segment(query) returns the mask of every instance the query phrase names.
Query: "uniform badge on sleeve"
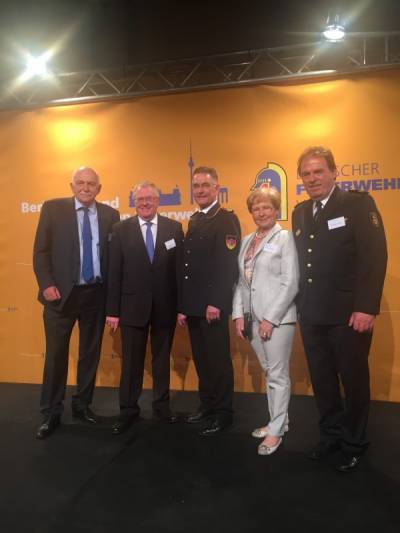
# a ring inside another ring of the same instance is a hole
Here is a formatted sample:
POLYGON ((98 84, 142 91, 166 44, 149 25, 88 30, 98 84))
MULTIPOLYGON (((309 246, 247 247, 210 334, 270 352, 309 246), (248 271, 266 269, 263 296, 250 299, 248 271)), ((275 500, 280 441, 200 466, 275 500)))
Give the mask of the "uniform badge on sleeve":
POLYGON ((226 246, 229 250, 233 250, 236 248, 237 244, 237 237, 234 235, 226 235, 226 246))
POLYGON ((380 226, 380 224, 378 216, 376 212, 371 212, 369 213, 370 219, 370 221, 373 226, 378 227, 380 226))

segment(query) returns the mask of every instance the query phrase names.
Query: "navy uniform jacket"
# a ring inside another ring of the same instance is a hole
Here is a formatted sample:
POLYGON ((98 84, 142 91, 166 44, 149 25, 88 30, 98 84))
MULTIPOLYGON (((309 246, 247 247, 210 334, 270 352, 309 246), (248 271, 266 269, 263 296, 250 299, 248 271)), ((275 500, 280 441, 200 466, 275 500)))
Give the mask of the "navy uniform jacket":
MULTIPOLYGON (((78 227, 74 197, 54 199, 47 201, 43 204, 41 211, 35 239, 33 255, 33 265, 39 288, 38 298, 40 302, 60 310, 62 309, 74 285, 79 284, 80 274, 80 251, 78 227), (43 290, 50 286, 55 286, 60 290, 61 299, 48 303, 43 296, 43 290)), ((108 258, 108 243, 112 230, 113 225, 120 220, 118 211, 105 204, 96 202, 99 230, 99 251, 101 275, 103 282, 107 281, 108 258)))
POLYGON ((184 242, 183 256, 182 291, 180 306, 180 310, 184 315, 204 317, 207 305, 212 305, 227 314, 231 313, 232 308, 233 288, 238 276, 238 265, 237 258, 240 247, 240 225, 237 217, 234 213, 223 208, 218 203, 206 214, 196 212, 191 218, 184 242))
POLYGON ((183 233, 181 224, 164 216, 158 215, 154 258, 152 264, 149 258, 137 215, 115 225, 110 245, 110 257, 108 294, 107 303, 107 315, 119 317, 121 325, 144 327, 149 323, 150 319, 160 325, 174 325, 176 321, 178 298, 177 294, 178 288, 183 233))
POLYGON ((387 252, 385 235, 381 217, 370 194, 353 191, 345 192, 336 187, 321 213, 316 223, 313 219, 313 201, 310 199, 299 204, 294 210, 292 218, 292 226, 299 258, 300 272, 300 289, 297 299, 297 304, 300 320, 306 324, 323 325, 346 324, 353 312, 362 312, 375 315, 379 313, 380 304, 387 263, 387 252))

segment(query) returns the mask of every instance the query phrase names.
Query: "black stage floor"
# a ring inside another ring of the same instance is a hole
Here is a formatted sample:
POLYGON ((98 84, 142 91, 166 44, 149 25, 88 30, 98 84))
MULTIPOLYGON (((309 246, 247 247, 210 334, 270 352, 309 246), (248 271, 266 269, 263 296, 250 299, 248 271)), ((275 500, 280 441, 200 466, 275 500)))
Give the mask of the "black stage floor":
MULTIPOLYGON (((40 386, 2 383, 0 387, 1 477, 0 522, 1 532, 12 533, 104 533, 126 531, 137 533, 234 533, 260 532, 281 533, 300 531, 324 533, 339 532, 392 533, 400 531, 400 404, 374 402, 372 406, 368 433, 373 444, 359 469, 351 474, 337 473, 328 463, 316 464, 305 458, 305 452, 317 442, 316 413, 312 397, 292 397, 290 412, 290 429, 280 449, 270 457, 261 457, 256 454, 257 441, 250 436, 251 430, 265 422, 265 399, 263 395, 238 393, 235 397, 236 418, 234 427, 219 437, 199 438, 195 427, 182 424, 168 425, 151 420, 151 399, 148 390, 143 394, 142 417, 126 434, 114 437, 109 430, 117 411, 118 395, 115 389, 97 389, 93 409, 104 417, 101 426, 89 427, 72 419, 68 399, 62 426, 48 439, 39 442, 33 438, 40 419, 38 412, 40 386)), ((172 404, 177 412, 188 412, 197 407, 197 393, 174 392, 172 404)))

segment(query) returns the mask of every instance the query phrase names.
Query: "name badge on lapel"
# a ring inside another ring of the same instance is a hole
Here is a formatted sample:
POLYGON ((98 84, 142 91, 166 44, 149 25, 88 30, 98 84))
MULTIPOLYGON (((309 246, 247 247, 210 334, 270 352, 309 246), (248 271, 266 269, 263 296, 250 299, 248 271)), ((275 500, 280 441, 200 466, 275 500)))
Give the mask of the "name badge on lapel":
POLYGON ((169 250, 176 247, 176 243, 174 239, 171 239, 167 241, 166 240, 165 245, 166 249, 169 250))
POLYGON ((346 224, 344 216, 343 216, 332 219, 331 219, 327 221, 329 230, 332 230, 337 228, 344 227, 346 224))
POLYGON ((270 243, 266 243, 263 248, 263 250, 272 253, 276 253, 278 250, 278 246, 274 244, 270 243))

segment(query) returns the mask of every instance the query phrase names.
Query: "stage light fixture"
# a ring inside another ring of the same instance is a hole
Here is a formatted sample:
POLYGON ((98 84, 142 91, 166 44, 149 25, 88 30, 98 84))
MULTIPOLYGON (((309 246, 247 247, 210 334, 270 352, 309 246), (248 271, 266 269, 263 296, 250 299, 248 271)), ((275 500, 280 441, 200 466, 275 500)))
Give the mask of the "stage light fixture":
POLYGON ((51 56, 50 52, 46 52, 41 55, 37 57, 32 56, 31 54, 27 54, 25 70, 21 76, 21 81, 27 81, 35 77, 39 77, 45 79, 51 76, 51 72, 48 68, 47 63, 51 56))
POLYGON ((333 14, 329 14, 327 19, 326 26, 322 34, 326 41, 331 42, 339 42, 343 40, 345 36, 345 27, 341 20, 340 14, 336 12, 333 14))

